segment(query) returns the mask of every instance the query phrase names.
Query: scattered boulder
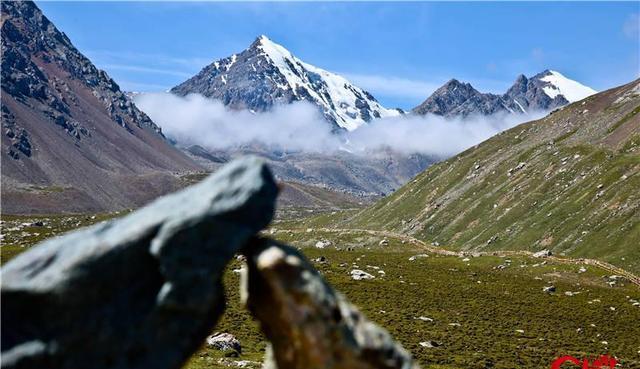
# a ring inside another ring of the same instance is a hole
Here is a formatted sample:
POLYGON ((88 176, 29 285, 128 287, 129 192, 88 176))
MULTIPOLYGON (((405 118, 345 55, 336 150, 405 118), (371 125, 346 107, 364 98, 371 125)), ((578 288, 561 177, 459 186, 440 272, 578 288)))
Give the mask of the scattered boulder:
POLYGON ((552 252, 550 250, 546 249, 544 249, 533 254, 532 256, 536 258, 542 258, 552 256, 552 252))
POLYGON ((556 291, 556 287, 552 285, 553 286, 546 286, 542 288, 543 292, 548 293, 552 293, 556 291))
POLYGON ((325 256, 321 256, 313 260, 316 262, 319 263, 327 263, 328 261, 326 257, 325 256))
POLYGON ((327 240, 321 240, 317 242, 316 241, 315 247, 321 249, 322 249, 331 245, 331 242, 327 240))
POLYGON ((433 322, 434 320, 434 319, 424 316, 420 316, 415 318, 415 319, 418 320, 429 322, 433 322))
POLYGON ((421 347, 430 348, 436 348, 440 346, 441 346, 441 344, 435 341, 429 340, 428 341, 424 341, 419 343, 419 344, 421 347))
POLYGON ((222 358, 217 361, 218 364, 228 367, 237 368, 244 368, 257 369, 261 367, 261 363, 259 362, 252 361, 246 360, 234 360, 226 358, 222 358))
POLYGON ((389 245, 389 241, 386 239, 384 239, 380 241, 379 244, 381 246, 387 246, 389 245))
POLYGON ((412 261, 414 261, 421 258, 426 258, 430 256, 427 254, 418 254, 413 256, 412 256, 407 260, 412 261))
POLYGON ((236 337, 229 333, 215 333, 206 338, 206 343, 208 347, 223 351, 234 351, 239 354, 242 350, 240 342, 236 337))
POLYGON ((372 279, 376 278, 372 275, 362 270, 358 269, 353 269, 355 270, 351 270, 350 274, 352 279, 357 280, 364 280, 372 279))

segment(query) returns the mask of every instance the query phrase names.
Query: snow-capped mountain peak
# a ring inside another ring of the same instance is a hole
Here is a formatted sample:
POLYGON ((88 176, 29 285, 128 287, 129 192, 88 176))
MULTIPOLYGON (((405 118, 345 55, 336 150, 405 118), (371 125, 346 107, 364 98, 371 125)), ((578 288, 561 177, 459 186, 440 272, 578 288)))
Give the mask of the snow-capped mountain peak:
POLYGON ((338 127, 349 130, 353 130, 375 118, 399 115, 399 111, 383 107, 367 92, 351 83, 343 77, 306 63, 296 57, 284 47, 261 35, 246 50, 215 62, 205 68, 197 75, 172 89, 173 94, 185 95, 191 93, 199 93, 205 96, 219 99, 227 105, 258 111, 267 110, 277 104, 285 104, 297 101, 308 101, 318 106, 326 119, 338 127))
POLYGON ((568 78, 556 71, 552 70, 546 70, 543 75, 539 80, 546 83, 543 87, 543 91, 552 99, 559 95, 563 95, 569 102, 573 102, 581 100, 598 92, 593 89, 568 78))
POLYGON ((564 76, 558 72, 551 70, 546 70, 529 78, 523 75, 519 75, 512 86, 502 95, 478 92, 469 83, 462 83, 454 79, 448 82, 436 91, 425 101, 412 110, 415 113, 423 115, 428 113, 450 117, 466 117, 474 115, 488 115, 499 113, 517 114, 551 110, 585 98, 596 93, 596 91, 564 76))

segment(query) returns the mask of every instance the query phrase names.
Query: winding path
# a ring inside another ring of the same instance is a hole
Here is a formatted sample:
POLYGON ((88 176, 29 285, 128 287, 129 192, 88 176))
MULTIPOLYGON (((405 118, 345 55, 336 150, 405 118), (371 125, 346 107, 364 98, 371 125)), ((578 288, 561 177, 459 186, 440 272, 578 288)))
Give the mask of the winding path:
MULTIPOLYGON (((366 234, 374 236, 397 239, 424 249, 432 253, 447 256, 465 256, 469 255, 490 256, 520 256, 533 257, 534 252, 526 251, 499 251, 499 250, 487 252, 481 251, 476 252, 462 251, 453 251, 431 245, 413 237, 388 231, 380 231, 361 229, 318 228, 292 228, 294 229, 276 229, 274 233, 306 233, 310 229, 314 231, 329 233, 355 233, 366 234)), ((627 279, 632 283, 640 287, 640 277, 630 272, 623 269, 602 261, 592 259, 580 258, 575 259, 563 257, 550 256, 543 259, 568 264, 596 266, 613 274, 621 276, 627 279)))

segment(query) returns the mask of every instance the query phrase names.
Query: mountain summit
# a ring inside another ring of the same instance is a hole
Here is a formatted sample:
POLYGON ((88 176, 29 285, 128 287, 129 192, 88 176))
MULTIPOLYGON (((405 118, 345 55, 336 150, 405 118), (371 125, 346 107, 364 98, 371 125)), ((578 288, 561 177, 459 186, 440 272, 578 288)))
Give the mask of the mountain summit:
POLYGON ((502 95, 479 92, 468 83, 463 83, 453 79, 448 82, 437 90, 426 100, 412 111, 423 116, 428 113, 450 117, 466 117, 472 115, 490 115, 496 113, 525 113, 538 110, 548 110, 557 108, 582 99, 596 93, 596 91, 564 76, 560 73, 552 70, 546 70, 529 78, 523 75, 518 76, 513 85, 502 95))
POLYGON ((233 108, 248 109, 255 111, 266 111, 278 104, 287 104, 297 101, 308 101, 318 106, 325 118, 339 129, 352 130, 376 118, 399 115, 399 111, 385 108, 368 92, 352 84, 343 77, 303 62, 282 46, 262 34, 246 50, 215 62, 207 66, 195 76, 172 89, 172 93, 183 96, 192 93, 197 93, 210 98, 214 98, 233 108))

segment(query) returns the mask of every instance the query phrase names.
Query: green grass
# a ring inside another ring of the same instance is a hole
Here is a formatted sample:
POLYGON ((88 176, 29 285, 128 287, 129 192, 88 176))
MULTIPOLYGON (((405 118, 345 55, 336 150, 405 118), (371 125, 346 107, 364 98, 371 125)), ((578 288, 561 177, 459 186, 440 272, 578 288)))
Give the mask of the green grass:
MULTIPOLYGON (((629 323, 640 321, 640 307, 632 306, 630 300, 640 298, 640 289, 621 281, 613 287, 608 286, 605 272, 594 267, 587 267, 587 273, 578 273, 579 266, 550 262, 540 265, 543 260, 520 257, 506 258, 487 256, 472 258, 467 263, 458 257, 431 255, 427 258, 409 261, 409 257, 425 251, 390 238, 388 247, 378 247, 379 238, 354 234, 335 234, 313 230, 301 233, 277 232, 276 238, 302 248, 308 258, 327 257, 329 264, 314 263, 329 282, 358 306, 371 320, 384 327, 411 352, 424 368, 546 368, 559 355, 582 357, 608 353, 616 356, 625 368, 640 367, 640 326, 629 323), (350 279, 349 272, 355 265, 377 276, 375 280, 355 281, 350 279), (310 246, 320 239, 329 239, 334 246, 320 250, 310 246), (432 340, 441 343, 441 347, 429 349, 421 347, 418 342, 432 340), (555 294, 542 293, 542 287, 552 284, 558 288, 555 294), (421 316, 433 318, 433 323, 414 319, 421 316), (568 291, 580 293, 573 296, 564 295, 568 291), (499 265, 509 265, 504 269, 494 269, 499 265), (386 275, 377 274, 382 269, 386 275)), ((240 359, 259 361, 266 344, 255 323, 240 305, 237 290, 238 276, 229 270, 240 267, 240 262, 233 260, 225 277, 229 305, 216 331, 227 331, 237 336, 244 346, 240 359)), ((214 364, 223 354, 202 348, 184 368, 224 368, 214 364)))
MULTIPOLYGON (((463 153, 460 157, 434 166, 393 194, 370 207, 355 213, 342 213, 332 216, 325 215, 304 222, 307 226, 386 230, 409 234, 427 242, 436 242, 448 248, 460 250, 537 250, 548 248, 559 254, 600 259, 636 273, 640 273, 640 165, 640 156, 635 152, 617 152, 586 145, 562 146, 549 149, 546 143, 532 146, 512 156, 501 157, 490 144, 463 153), (524 168, 507 175, 520 162, 526 163, 524 168), (476 164, 481 167, 474 178, 476 164)), ((496 136, 491 140, 504 141, 504 137, 496 136)))
MULTIPOLYGON (((546 368, 557 355, 566 354, 578 357, 608 353, 618 356, 625 368, 640 367, 640 327, 629 323, 640 321, 640 307, 632 306, 631 299, 640 300, 640 290, 626 282, 619 282, 613 287, 608 287, 605 271, 589 266, 587 273, 578 273, 579 266, 552 262, 541 266, 541 260, 514 256, 508 264, 505 258, 487 256, 472 258, 468 263, 457 257, 431 256, 410 263, 409 256, 425 252, 418 247, 391 238, 389 247, 379 247, 379 237, 361 233, 326 233, 313 228, 310 232, 287 232, 288 228, 302 223, 285 220, 276 222, 274 237, 302 248, 310 260, 324 255, 330 263, 315 265, 335 288, 342 292, 372 320, 387 329, 413 354, 423 367, 436 368, 546 368), (372 266, 380 267, 386 274, 371 281, 352 281, 348 274, 354 264, 373 274, 379 274, 372 266), (318 250, 312 246, 320 239, 329 239, 334 246, 318 250), (441 347, 430 349, 419 346, 420 341, 432 340, 441 343, 441 347), (542 287, 550 284, 557 286, 557 293, 550 295, 542 292, 542 287), (434 322, 416 320, 420 315, 432 318, 434 322), (574 296, 565 296, 565 291, 580 292, 574 296), (505 269, 494 269, 500 264, 509 266, 505 269)), ((185 365, 187 369, 228 367, 219 360, 248 360, 256 363, 262 361, 267 344, 256 323, 240 303, 238 291, 239 275, 232 270, 241 267, 241 262, 233 259, 224 276, 228 307, 214 331, 233 333, 242 342, 243 350, 239 358, 226 358, 224 353, 203 346, 185 365)), ((85 215, 37 217, 3 216, 3 233, 2 256, 3 262, 42 239, 111 218, 121 214, 104 214, 94 216, 85 215), (43 221, 45 226, 26 226, 17 231, 6 231, 21 224, 43 221)), ((336 217, 349 218, 356 210, 316 217, 327 223, 336 217)))
POLYGON ((11 215, 3 215, 0 217, 2 222, 1 228, 2 240, 0 247, 0 265, 5 263, 18 254, 28 249, 39 242, 52 237, 61 235, 69 231, 73 230, 117 217, 129 212, 124 210, 123 212, 99 214, 54 215, 45 216, 43 215, 33 216, 11 215), (31 225, 37 222, 42 222, 42 225, 31 225))

